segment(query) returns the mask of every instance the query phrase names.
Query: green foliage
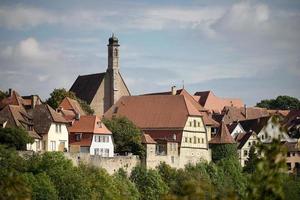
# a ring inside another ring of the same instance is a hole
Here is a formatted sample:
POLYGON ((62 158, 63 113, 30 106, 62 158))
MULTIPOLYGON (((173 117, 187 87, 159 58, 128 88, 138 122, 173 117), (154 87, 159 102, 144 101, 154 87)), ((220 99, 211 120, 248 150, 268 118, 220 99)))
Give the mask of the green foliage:
POLYGON ((52 93, 50 94, 50 98, 47 99, 46 102, 49 105, 54 109, 57 109, 59 105, 65 97, 69 97, 70 98, 78 101, 81 107, 86 113, 91 115, 94 114, 94 110, 84 101, 76 97, 76 95, 72 92, 68 91, 64 88, 59 88, 61 89, 54 89, 52 93))
POLYGON ((26 144, 29 143, 33 143, 34 140, 28 134, 25 130, 18 128, 0 128, 0 144, 4 144, 10 147, 13 147, 17 149, 18 150, 26 150, 26 144))
POLYGON ((18 155, 14 149, 9 149, 5 146, 4 145, 0 145, 0 196, 0 200, 5 199, 5 200, 26 199, 30 198, 30 189, 24 181, 23 177, 21 176, 21 172, 25 171, 26 169, 26 164, 22 158, 18 155))
POLYGON ((57 193, 55 188, 49 177, 46 173, 40 173, 35 175, 31 173, 24 173, 23 176, 25 180, 26 184, 30 186, 32 191, 32 195, 31 196, 32 200, 54 200, 58 199, 57 193))
POLYGON ((243 169, 244 171, 244 172, 252 174, 253 172, 254 174, 255 168, 259 158, 258 159, 258 155, 257 155, 255 146, 251 146, 249 151, 249 155, 247 160, 246 163, 246 164, 243 169))
POLYGON ((4 98, 8 97, 8 93, 6 90, 5 92, 1 90, 0 91, 0 100, 4 99, 4 98))
POLYGON ((168 188, 157 171, 151 169, 147 170, 145 167, 141 166, 136 166, 132 171, 130 179, 135 183, 141 196, 141 199, 153 200, 157 200, 161 198, 160 197, 166 193, 168 188))
POLYGON ((103 123, 105 124, 108 129, 112 131, 114 140, 115 148, 115 152, 122 154, 126 152, 131 152, 136 155, 138 155, 142 158, 144 157, 145 153, 145 149, 143 145, 141 143, 141 137, 142 135, 141 130, 136 127, 131 121, 124 117, 119 117, 115 118, 111 119, 113 120, 103 119, 103 123))
POLYGON ((237 157, 237 148, 236 144, 213 144, 215 145, 211 145, 212 156, 212 160, 215 162, 216 162, 222 159, 232 157, 237 157))
POLYGON ((286 175, 283 180, 284 184, 283 186, 284 190, 284 195, 286 200, 299 199, 300 199, 300 177, 292 176, 290 176, 286 175))
POLYGON ((281 144, 279 140, 273 140, 272 144, 258 144, 258 150, 259 154, 263 155, 257 163, 255 171, 251 177, 250 182, 248 189, 248 199, 260 200, 269 199, 284 199, 283 177, 284 177, 287 171, 286 166, 285 158, 284 156, 286 151, 285 147, 281 144))
POLYGON ((263 100, 255 105, 258 107, 270 109, 276 109, 289 110, 300 109, 300 103, 299 99, 295 98, 296 97, 284 96, 279 96, 275 99, 267 99, 263 100))

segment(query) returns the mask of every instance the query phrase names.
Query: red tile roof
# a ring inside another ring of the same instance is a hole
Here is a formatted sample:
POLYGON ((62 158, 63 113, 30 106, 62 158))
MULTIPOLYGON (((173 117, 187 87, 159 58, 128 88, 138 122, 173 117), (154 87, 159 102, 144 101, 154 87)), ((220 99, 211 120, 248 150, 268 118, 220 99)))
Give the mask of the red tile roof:
POLYGON ((182 130, 145 130, 144 132, 149 135, 155 140, 161 140, 174 141, 178 143, 181 143, 182 137, 182 130), (174 135, 176 136, 175 141, 174 139, 174 135))
POLYGON ((91 133, 86 133, 82 134, 80 141, 76 141, 76 134, 72 133, 70 134, 69 135, 69 141, 70 145, 78 145, 87 147, 91 146, 92 141, 93 137, 93 134, 91 133))
POLYGON ((164 95, 148 95, 144 96, 124 96, 118 100, 118 102, 109 109, 104 115, 105 118, 111 118, 114 116, 125 116, 136 124, 139 128, 143 129, 166 128, 176 128, 183 129, 187 120, 188 116, 201 116, 201 114, 184 96, 164 95))
POLYGON ((149 134, 143 134, 142 137, 142 144, 156 144, 156 143, 149 134))
POLYGON ((81 115, 86 115, 86 114, 83 110, 78 102, 78 101, 75 100, 68 97, 65 97, 61 103, 60 102, 59 108, 62 108, 64 110, 70 110, 80 114, 81 115))
POLYGON ((105 134, 112 134, 100 120, 100 118, 96 116, 81 116, 79 120, 75 120, 71 127, 68 128, 69 132, 72 133, 86 133, 105 134), (100 123, 100 128, 99 126, 100 123))
POLYGON ((233 138, 229 132, 227 128, 227 127, 224 122, 222 122, 217 134, 211 139, 209 143, 212 144, 231 144, 235 143, 234 139, 233 138))
POLYGON ((241 99, 231 98, 222 98, 215 96, 213 92, 211 91, 204 91, 200 92, 196 92, 194 95, 194 96, 198 96, 198 98, 193 97, 199 102, 200 106, 201 105, 206 109, 213 112, 220 113, 225 106, 242 107, 245 105, 241 99))

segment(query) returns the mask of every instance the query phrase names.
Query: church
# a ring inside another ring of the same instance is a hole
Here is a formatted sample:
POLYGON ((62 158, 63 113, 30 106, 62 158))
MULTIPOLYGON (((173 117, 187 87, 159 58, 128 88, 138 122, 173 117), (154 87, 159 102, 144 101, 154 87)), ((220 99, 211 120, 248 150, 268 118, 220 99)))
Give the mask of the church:
POLYGON ((74 92, 77 97, 87 102, 95 112, 96 116, 101 116, 115 103, 123 96, 130 96, 130 92, 123 79, 120 72, 119 61, 119 54, 120 56, 119 47, 119 42, 117 37, 113 35, 109 38, 108 49, 108 64, 106 72, 93 74, 83 75, 79 75, 75 81, 70 89, 71 92, 74 92))

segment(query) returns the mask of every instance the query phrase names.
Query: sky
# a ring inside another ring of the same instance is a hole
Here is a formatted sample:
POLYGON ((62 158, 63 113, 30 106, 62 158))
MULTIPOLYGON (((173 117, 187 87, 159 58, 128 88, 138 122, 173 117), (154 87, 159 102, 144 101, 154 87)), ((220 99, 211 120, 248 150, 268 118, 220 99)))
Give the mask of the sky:
POLYGON ((120 69, 123 77, 129 88, 131 94, 136 95, 152 92, 169 91, 174 84, 178 89, 183 87, 191 93, 198 91, 212 90, 217 96, 241 98, 248 106, 254 105, 262 99, 274 98, 280 95, 288 95, 300 98, 300 1, 292 0, 247 1, 201 0, 169 1, 157 0, 145 1, 141 0, 137 1, 122 0, 118 1, 83 1, 77 0, 41 1, 30 0, 24 1, 0 0, 0 90, 7 90, 12 87, 22 95, 37 94, 46 99, 54 88, 64 88, 69 89, 77 76, 86 74, 104 72, 107 67, 107 47, 108 39, 113 32, 119 39, 120 47, 120 69))

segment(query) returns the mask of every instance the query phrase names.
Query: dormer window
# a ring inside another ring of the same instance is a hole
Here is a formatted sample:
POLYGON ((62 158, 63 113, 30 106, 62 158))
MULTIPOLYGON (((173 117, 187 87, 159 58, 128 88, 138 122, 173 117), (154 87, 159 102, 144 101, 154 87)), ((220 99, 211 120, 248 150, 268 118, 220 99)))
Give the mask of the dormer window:
POLYGON ((80 141, 82 137, 82 134, 81 133, 77 133, 75 136, 75 140, 78 141, 80 141))
POLYGON ((102 127, 101 121, 98 121, 97 123, 97 127, 99 128, 103 128, 102 127))

